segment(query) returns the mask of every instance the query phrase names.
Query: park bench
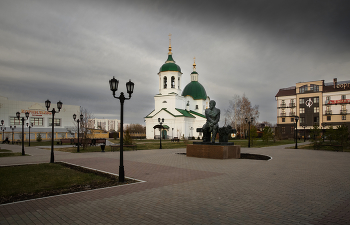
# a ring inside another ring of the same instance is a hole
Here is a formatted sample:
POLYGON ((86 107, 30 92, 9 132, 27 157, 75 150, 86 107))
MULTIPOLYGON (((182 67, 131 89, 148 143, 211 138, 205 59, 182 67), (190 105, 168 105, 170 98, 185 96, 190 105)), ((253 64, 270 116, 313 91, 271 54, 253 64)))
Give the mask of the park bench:
MULTIPOLYGON (((120 149, 120 145, 111 145, 110 148, 111 146, 111 151, 118 151, 120 149)), ((136 145, 123 145, 123 147, 132 147, 134 152, 135 149, 136 151, 136 145)))
POLYGON ((175 138, 171 139, 171 142, 179 142, 179 138, 177 137, 173 137, 175 138))
POLYGON ((62 145, 64 143, 72 144, 72 140, 74 139, 60 139, 60 144, 62 145))

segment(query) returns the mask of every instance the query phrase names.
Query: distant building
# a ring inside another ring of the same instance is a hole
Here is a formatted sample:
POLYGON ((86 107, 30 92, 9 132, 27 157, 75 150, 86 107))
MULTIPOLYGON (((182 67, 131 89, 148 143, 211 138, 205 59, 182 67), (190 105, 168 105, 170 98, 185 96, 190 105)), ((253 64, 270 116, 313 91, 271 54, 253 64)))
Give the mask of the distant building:
POLYGON ((88 123, 89 128, 97 129, 101 129, 106 131, 110 131, 113 130, 117 131, 120 125, 120 120, 116 119, 101 119, 93 118, 95 119, 90 119, 88 123))
POLYGON ((199 75, 196 71, 196 63, 193 64, 193 71, 190 75, 191 79, 190 83, 186 85, 182 92, 181 87, 181 79, 182 75, 181 68, 174 61, 171 50, 171 44, 169 44, 169 51, 167 60, 160 68, 158 73, 159 79, 159 93, 154 96, 155 105, 155 109, 145 117, 146 127, 146 138, 149 139, 160 138, 160 133, 159 129, 154 129, 154 126, 159 124, 158 118, 164 118, 163 126, 165 127, 161 136, 165 138, 177 137, 181 138, 182 137, 200 137, 203 135, 195 130, 202 127, 205 123, 206 119, 204 115, 205 109, 209 107, 209 101, 210 99, 206 92, 204 87, 198 82, 199 75))
POLYGON ((277 132, 284 138, 290 138, 294 137, 295 127, 295 116, 299 116, 299 120, 297 126, 299 136, 304 136, 304 128, 306 136, 310 134, 309 130, 315 125, 319 126, 322 129, 327 129, 331 126, 335 127, 344 123, 350 127, 350 116, 347 115, 350 102, 350 81, 342 81, 338 82, 336 77, 332 82, 328 83, 324 83, 324 80, 304 82, 297 83, 296 86, 280 89, 276 95, 277 107, 277 132))
MULTIPOLYGON (((24 132, 25 140, 29 140, 29 130, 26 124, 33 124, 31 130, 30 139, 35 140, 39 133, 43 139, 51 139, 52 119, 52 114, 48 112, 45 106, 45 101, 41 102, 30 102, 10 100, 6 97, 0 96, 0 121, 4 120, 3 130, 5 127, 4 138, 8 137, 10 141, 12 138, 12 128, 16 127, 13 131, 13 137, 15 141, 21 139, 22 127, 21 120, 18 120, 16 116, 16 112, 21 112, 21 117, 25 117, 25 112, 29 112, 29 119, 25 119, 24 132)), ((63 101, 63 106, 59 113, 55 114, 54 122, 55 130, 55 138, 58 139, 62 138, 73 137, 73 132, 75 125, 73 114, 80 115, 80 106, 70 105, 66 105, 63 101)), ((52 102, 49 111, 53 108, 57 109, 56 102, 52 102)), ((1 130, 0 136, 2 141, 3 132, 1 130)))

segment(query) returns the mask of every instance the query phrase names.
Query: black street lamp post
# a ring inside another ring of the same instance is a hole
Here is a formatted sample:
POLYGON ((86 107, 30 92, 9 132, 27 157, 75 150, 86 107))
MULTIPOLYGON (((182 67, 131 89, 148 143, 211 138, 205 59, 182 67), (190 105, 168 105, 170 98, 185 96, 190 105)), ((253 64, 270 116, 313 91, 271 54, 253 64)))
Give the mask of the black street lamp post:
MULTIPOLYGON (((25 155, 24 144, 24 122, 25 118, 24 117, 20 118, 20 112, 16 112, 16 117, 19 119, 17 120, 21 119, 22 125, 22 155, 25 155)), ((28 120, 29 114, 29 112, 25 112, 25 116, 28 120)))
POLYGON ((50 100, 46 100, 45 103, 45 105, 47 109, 47 111, 52 113, 52 133, 51 148, 51 152, 50 163, 54 163, 54 118, 55 114, 60 112, 63 103, 61 101, 57 102, 57 106, 58 110, 57 112, 54 107, 50 112, 49 110, 51 103, 51 101, 50 100))
POLYGON ((32 128, 33 127, 33 123, 32 122, 29 126, 29 123, 26 123, 26 124, 29 129, 29 147, 30 145, 30 128, 32 128))
POLYGON ((12 127, 11 125, 10 128, 11 130, 12 128, 12 144, 14 144, 13 140, 14 134, 14 130, 16 127, 17 126, 12 127))
POLYGON ((160 129, 160 149, 162 149, 161 138, 162 140, 162 125, 164 122, 164 118, 160 119, 162 118, 158 118, 158 122, 160 123, 159 131, 160 129))
POLYGON ((76 120, 76 114, 73 115, 74 122, 75 120, 78 124, 78 143, 77 152, 80 152, 79 145, 80 147, 79 138, 80 138, 79 135, 79 123, 83 120, 83 116, 81 113, 80 118, 81 119, 76 120))
POLYGON ((110 89, 113 93, 113 97, 118 99, 120 100, 121 108, 121 119, 120 134, 121 132, 120 139, 120 157, 119 176, 119 182, 124 182, 125 175, 123 163, 123 109, 124 101, 130 99, 134 89, 134 83, 129 80, 130 81, 126 83, 127 93, 129 94, 129 98, 125 98, 124 94, 125 93, 121 92, 119 97, 115 97, 115 93, 118 89, 118 85, 119 81, 113 77, 114 78, 110 80, 109 79, 110 89))
POLYGON ((245 118, 245 120, 248 124, 249 125, 248 136, 248 148, 250 148, 250 127, 252 121, 253 123, 253 119, 252 117, 250 121, 248 121, 248 118, 245 118))
POLYGON ((297 132, 298 128, 297 130, 297 125, 299 118, 298 116, 295 116, 295 149, 299 148, 297 146, 297 132))
POLYGON ((4 124, 4 120, 1 120, 1 130, 3 131, 2 140, 3 142, 4 140, 4 132, 6 129, 6 127, 2 127, 4 124))

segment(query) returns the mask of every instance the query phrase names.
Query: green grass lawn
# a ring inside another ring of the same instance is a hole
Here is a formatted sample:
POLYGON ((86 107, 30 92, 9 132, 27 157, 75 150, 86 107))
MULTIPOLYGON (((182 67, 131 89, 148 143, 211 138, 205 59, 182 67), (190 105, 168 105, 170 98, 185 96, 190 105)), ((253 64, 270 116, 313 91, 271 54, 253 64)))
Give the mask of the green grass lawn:
MULTIPOLYGON (((101 187, 118 185, 118 180, 115 175, 113 179, 110 175, 102 176, 83 169, 79 171, 73 168, 65 166, 59 163, 49 163, 45 164, 28 165, 16 166, 12 166, 0 167, 0 203, 10 202, 14 201, 46 196, 96 188, 101 187)), ((132 181, 126 180, 127 183, 132 181)))
MULTIPOLYGON (((22 156, 22 153, 20 152, 13 153, 11 150, 1 149, 0 152, 0 157, 9 157, 18 156, 22 156)), ((25 156, 28 156, 26 153, 25 156)))

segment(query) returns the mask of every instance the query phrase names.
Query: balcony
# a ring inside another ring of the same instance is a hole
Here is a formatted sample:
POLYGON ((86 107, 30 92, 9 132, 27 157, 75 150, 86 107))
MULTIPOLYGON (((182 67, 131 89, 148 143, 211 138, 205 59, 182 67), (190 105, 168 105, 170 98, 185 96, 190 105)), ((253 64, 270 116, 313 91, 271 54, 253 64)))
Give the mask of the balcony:
POLYGON ((285 103, 283 104, 284 103, 280 104, 280 107, 286 107, 286 104, 285 103))
POLYGON ((296 107, 295 103, 289 103, 289 107, 292 107, 290 108, 295 107, 296 107))
POLYGON ((340 114, 342 115, 346 115, 347 113, 347 109, 342 109, 344 110, 340 110, 340 114))
POLYGON ((295 112, 291 112, 290 111, 289 116, 295 116, 296 115, 295 112))
POLYGON ((281 113, 281 116, 286 116, 286 113, 281 113))
POLYGON ((326 110, 325 113, 327 115, 332 115, 332 110, 326 110))

